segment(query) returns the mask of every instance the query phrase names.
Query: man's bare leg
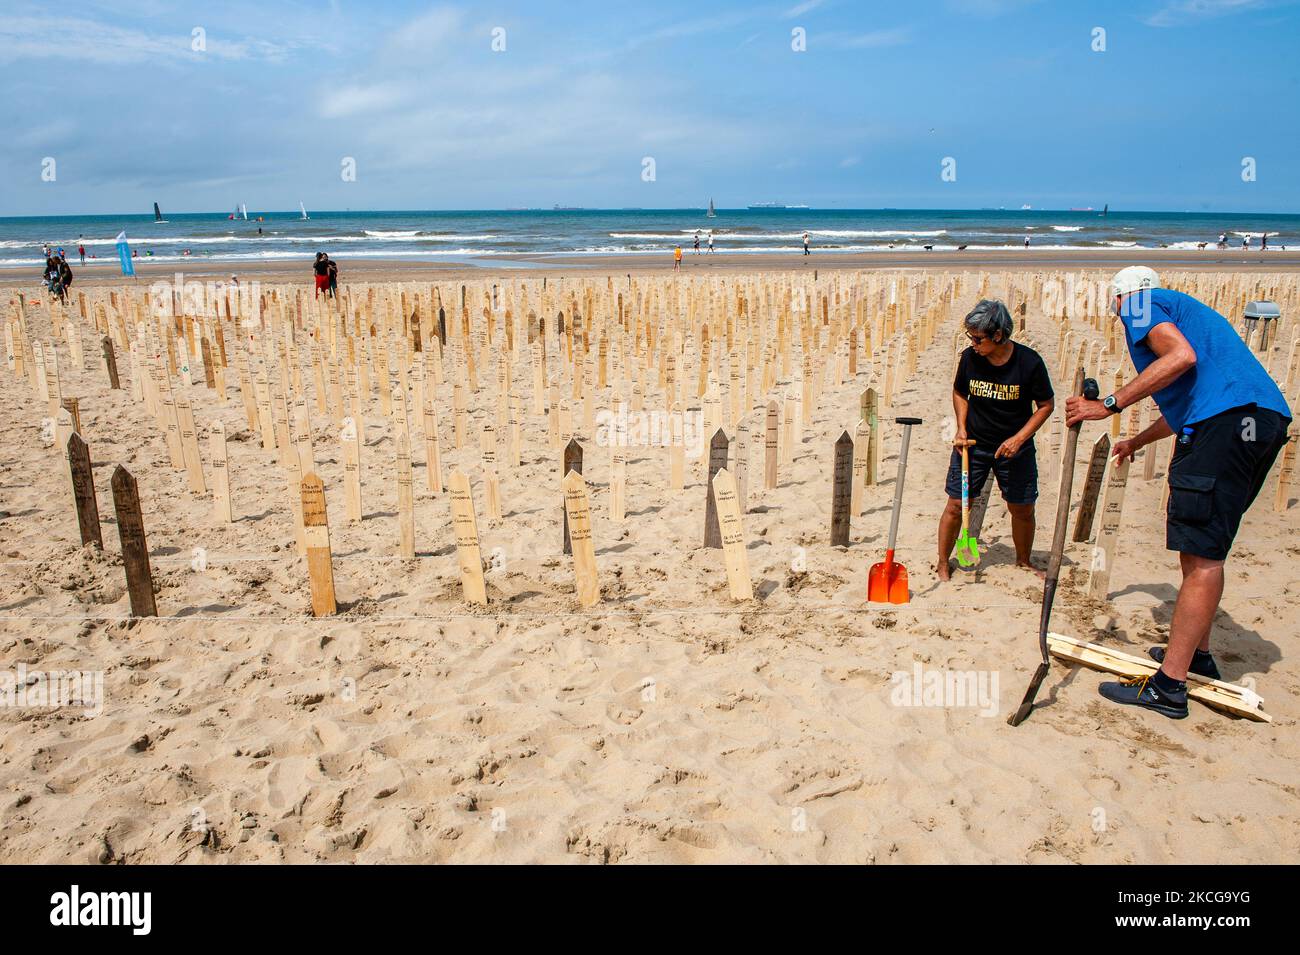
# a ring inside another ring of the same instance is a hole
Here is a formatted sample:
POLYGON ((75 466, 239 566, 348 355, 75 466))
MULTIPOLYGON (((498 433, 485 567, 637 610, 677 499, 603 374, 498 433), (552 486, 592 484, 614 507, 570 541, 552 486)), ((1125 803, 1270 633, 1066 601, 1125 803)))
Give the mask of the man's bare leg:
POLYGON ((1172 679, 1185 681, 1195 649, 1209 651, 1211 627, 1224 589, 1224 562, 1180 552, 1183 581, 1175 604, 1168 644, 1161 669, 1172 679))
POLYGON ((941 515, 938 531, 938 558, 936 566, 936 573, 941 581, 948 581, 951 575, 950 558, 960 530, 961 522, 961 500, 950 498, 941 515))

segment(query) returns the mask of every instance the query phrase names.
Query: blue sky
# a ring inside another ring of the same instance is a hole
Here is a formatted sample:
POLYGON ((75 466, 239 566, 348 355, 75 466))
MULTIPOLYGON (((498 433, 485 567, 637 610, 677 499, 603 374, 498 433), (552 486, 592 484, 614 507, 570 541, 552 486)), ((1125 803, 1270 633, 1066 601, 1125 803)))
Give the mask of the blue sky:
POLYGON ((198 4, 151 1, 41 5, 0 1, 0 115, 7 143, 0 153, 0 216, 148 211, 155 199, 169 212, 222 210, 243 201, 252 209, 437 209, 567 205, 595 207, 730 207, 768 200, 841 208, 1111 205, 1118 209, 1300 212, 1300 8, 1294 0, 1136 0, 1087 3, 1058 0, 924 0, 908 4, 804 0, 692 3, 531 2, 462 4, 229 2, 198 4), (956 159, 956 181, 941 181, 943 158, 956 159), (1242 182, 1242 158, 1255 159, 1256 181, 1242 182), (356 159, 356 181, 340 177, 344 156, 356 159), (44 158, 56 160, 54 182, 41 181, 44 158), (1095 27, 1105 29, 1105 52, 1093 51, 1095 27), (806 51, 791 49, 794 29, 804 30, 806 51), (642 179, 644 157, 654 158, 654 181, 642 179), (504 29, 505 51, 491 49, 496 27, 504 29), (206 49, 194 51, 194 29, 202 28, 206 49))

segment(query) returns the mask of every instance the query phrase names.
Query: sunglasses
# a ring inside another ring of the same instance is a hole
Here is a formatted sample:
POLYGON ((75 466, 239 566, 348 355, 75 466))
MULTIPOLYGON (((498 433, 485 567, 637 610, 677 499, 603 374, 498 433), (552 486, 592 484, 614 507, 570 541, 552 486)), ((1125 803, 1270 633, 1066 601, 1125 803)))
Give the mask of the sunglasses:
POLYGON ((987 336, 977 335, 967 333, 967 337, 974 346, 990 340, 987 336))

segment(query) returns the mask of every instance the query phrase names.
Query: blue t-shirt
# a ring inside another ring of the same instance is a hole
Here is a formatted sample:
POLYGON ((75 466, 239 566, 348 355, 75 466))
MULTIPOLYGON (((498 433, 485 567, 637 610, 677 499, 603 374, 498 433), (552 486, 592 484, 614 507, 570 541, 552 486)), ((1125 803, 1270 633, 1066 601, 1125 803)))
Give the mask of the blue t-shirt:
POLYGON ((1219 313, 1187 294, 1167 289, 1154 289, 1149 292, 1139 292, 1125 298, 1121 312, 1129 352, 1139 374, 1158 358, 1145 339, 1152 328, 1164 322, 1172 322, 1192 346, 1197 358, 1197 364, 1152 396, 1169 425, 1176 433, 1186 425, 1194 424, 1231 409, 1252 404, 1292 417, 1282 392, 1230 323, 1219 313))

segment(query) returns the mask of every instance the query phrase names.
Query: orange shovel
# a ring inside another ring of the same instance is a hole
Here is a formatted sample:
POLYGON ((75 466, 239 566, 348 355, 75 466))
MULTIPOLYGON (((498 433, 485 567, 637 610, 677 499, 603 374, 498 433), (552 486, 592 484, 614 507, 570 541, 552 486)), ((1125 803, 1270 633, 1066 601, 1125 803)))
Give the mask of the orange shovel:
POLYGON ((922 424, 922 418, 900 417, 895 419, 896 423, 904 426, 899 458, 898 472, 886 554, 884 562, 876 563, 870 568, 868 580, 868 602, 903 604, 910 602, 907 571, 904 565, 894 561, 894 555, 909 445, 912 426, 922 424))

